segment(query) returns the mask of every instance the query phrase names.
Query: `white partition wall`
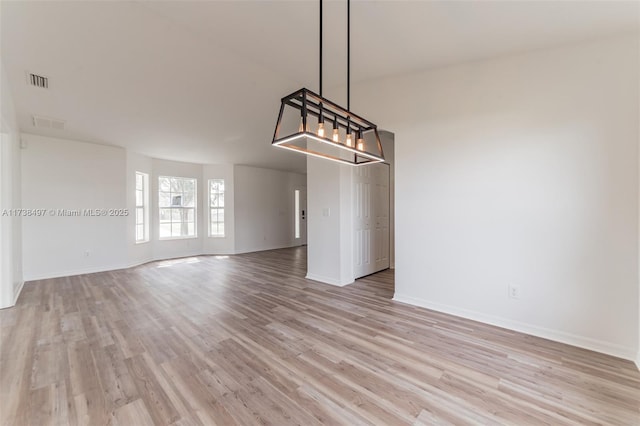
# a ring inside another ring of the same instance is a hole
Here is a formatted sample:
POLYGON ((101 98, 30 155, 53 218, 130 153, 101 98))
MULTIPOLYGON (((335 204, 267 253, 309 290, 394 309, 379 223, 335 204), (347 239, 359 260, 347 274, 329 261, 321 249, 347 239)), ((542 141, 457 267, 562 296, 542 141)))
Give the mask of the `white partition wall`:
POLYGON ((17 124, 12 97, 6 79, 6 74, 3 68, 0 72, 2 79, 0 85, 1 103, 0 132, 0 209, 3 213, 0 217, 0 309, 14 305, 23 285, 22 260, 22 241, 21 230, 22 218, 18 215, 7 212, 21 208, 20 151, 20 137, 17 124))
POLYGON ((396 299, 631 359, 637 357, 639 328, 638 241, 638 169, 640 45, 637 37, 618 37, 607 40, 571 45, 385 79, 355 88, 356 109, 396 133, 396 250, 396 299), (517 297, 509 297, 509 289, 516 288, 517 297))

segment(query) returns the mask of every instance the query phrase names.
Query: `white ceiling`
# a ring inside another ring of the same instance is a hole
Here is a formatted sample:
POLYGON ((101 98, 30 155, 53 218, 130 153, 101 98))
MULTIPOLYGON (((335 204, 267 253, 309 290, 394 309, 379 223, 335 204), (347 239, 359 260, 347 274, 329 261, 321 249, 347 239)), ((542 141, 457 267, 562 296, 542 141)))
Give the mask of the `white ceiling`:
MULTIPOLYGON (((279 1, 33 2, 1 2, 1 57, 10 81, 21 131, 122 146, 155 157, 203 163, 237 163, 304 172, 305 156, 271 148, 270 144, 281 97, 303 86, 317 91, 318 5, 316 1, 279 1), (34 114, 66 120, 66 130, 42 130, 34 128, 30 116, 34 114), (26 84, 26 70, 50 77, 50 90, 30 87, 26 84)), ((354 1, 352 5, 352 82, 360 81, 624 33, 639 31, 640 3, 636 1, 354 1)), ((325 1, 325 87, 340 86, 345 83, 346 1, 325 1)))

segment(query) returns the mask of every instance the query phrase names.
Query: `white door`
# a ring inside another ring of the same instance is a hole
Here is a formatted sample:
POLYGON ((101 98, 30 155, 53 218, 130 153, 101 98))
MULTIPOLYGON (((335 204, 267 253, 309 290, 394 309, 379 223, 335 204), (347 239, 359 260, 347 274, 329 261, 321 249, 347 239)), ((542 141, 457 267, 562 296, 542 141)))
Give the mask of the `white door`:
POLYGON ((387 164, 378 163, 373 165, 362 166, 354 168, 354 197, 355 231, 354 252, 355 262, 355 279, 367 275, 389 268, 390 239, 389 216, 390 207, 389 190, 389 168, 387 164))

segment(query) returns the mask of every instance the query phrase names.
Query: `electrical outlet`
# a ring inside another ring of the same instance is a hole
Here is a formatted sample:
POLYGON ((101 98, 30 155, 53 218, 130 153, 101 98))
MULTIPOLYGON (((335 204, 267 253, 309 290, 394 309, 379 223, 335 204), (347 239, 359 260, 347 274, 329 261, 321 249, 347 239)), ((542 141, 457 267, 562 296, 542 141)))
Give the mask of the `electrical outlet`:
POLYGON ((89 252, 91 251, 86 250, 88 251, 84 251, 84 257, 89 257, 91 253, 89 252))
POLYGON ((521 295, 521 290, 520 286, 516 285, 508 285, 508 294, 509 298, 516 299, 520 299, 521 295))

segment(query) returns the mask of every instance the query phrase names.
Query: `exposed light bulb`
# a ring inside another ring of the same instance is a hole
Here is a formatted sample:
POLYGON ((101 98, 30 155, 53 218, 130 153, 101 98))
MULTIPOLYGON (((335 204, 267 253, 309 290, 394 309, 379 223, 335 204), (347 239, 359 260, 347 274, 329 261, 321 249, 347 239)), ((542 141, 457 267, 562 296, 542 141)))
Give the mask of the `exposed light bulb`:
POLYGON ((346 145, 349 147, 353 147, 353 143, 351 133, 349 132, 346 137, 346 145))
POLYGON ((335 143, 339 142, 339 131, 337 127, 336 126, 333 130, 333 134, 332 138, 335 143))
POLYGON ((360 129, 357 133, 357 141, 356 146, 357 150, 362 151, 364 151, 364 141, 362 136, 362 132, 360 129))
POLYGON ((303 132, 305 131, 304 126, 303 119, 301 118, 298 132, 303 132))
POLYGON ((324 137, 325 133, 324 124, 323 122, 320 122, 318 126, 318 131, 317 133, 319 137, 324 137))

